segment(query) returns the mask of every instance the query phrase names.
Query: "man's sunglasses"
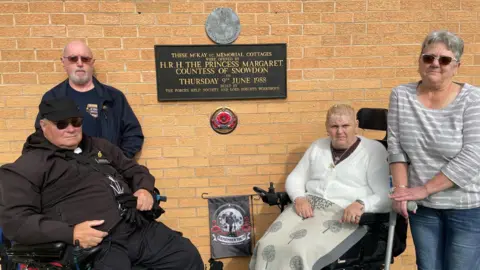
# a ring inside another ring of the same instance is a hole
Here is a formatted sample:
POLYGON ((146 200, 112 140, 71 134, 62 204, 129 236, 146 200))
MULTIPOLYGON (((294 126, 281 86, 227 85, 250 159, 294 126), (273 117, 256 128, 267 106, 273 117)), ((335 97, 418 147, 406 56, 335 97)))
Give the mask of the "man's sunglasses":
POLYGON ((77 63, 79 59, 80 58, 82 62, 87 64, 91 62, 93 58, 91 57, 83 56, 79 56, 73 55, 75 56, 64 56, 63 58, 69 59, 67 60, 72 63, 77 63))
POLYGON ((62 130, 68 127, 70 123, 73 127, 77 127, 75 128, 82 126, 83 120, 83 118, 79 117, 74 117, 68 119, 57 121, 56 122, 52 121, 55 125, 56 125, 57 129, 62 130))
POLYGON ((439 64, 443 66, 449 65, 452 61, 457 61, 456 59, 448 56, 438 56, 431 54, 422 54, 421 57, 423 62, 427 64, 432 64, 436 58, 437 59, 438 59, 439 64))

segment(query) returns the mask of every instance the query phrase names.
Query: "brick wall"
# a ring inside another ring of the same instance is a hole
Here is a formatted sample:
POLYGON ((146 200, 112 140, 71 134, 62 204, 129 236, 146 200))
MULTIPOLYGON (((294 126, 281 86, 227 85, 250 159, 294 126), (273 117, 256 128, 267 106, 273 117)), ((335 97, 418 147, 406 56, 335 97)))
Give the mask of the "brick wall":
MULTIPOLYGON (((417 58, 421 41, 430 30, 445 29, 459 33, 466 43, 466 50, 457 80, 480 85, 480 43, 479 26, 480 2, 475 0, 435 0, 281 1, 185 1, 179 0, 139 1, 27 1, 0 1, 0 164, 13 161, 18 157, 25 138, 31 132, 39 101, 45 91, 65 78, 59 58, 63 47, 69 40, 82 39, 93 49, 96 60, 96 74, 100 80, 123 90, 141 122, 146 136, 145 146, 139 161, 148 166, 157 179, 156 186, 169 197, 163 222, 185 234, 197 245, 206 261, 209 257, 208 203, 199 197, 205 192, 211 196, 230 194, 251 194, 253 185, 266 185, 270 180, 281 188, 287 176, 313 139, 324 136, 325 110, 332 104, 339 102, 351 103, 354 107, 386 107, 391 88, 401 83, 417 80, 417 58), (205 33, 204 24, 209 13, 216 7, 232 7, 240 17, 242 29, 236 44, 288 42, 288 100, 190 102, 157 103, 153 47, 157 44, 211 44, 205 33), (230 136, 220 136, 211 130, 208 123, 209 116, 217 107, 227 105, 239 115, 240 125, 230 136)), ((255 206, 256 236, 260 237, 279 211, 256 202, 255 206)), ((413 248, 409 239, 410 247, 394 265, 393 269, 415 269, 413 248)), ((227 269, 245 269, 249 258, 225 260, 227 269)))

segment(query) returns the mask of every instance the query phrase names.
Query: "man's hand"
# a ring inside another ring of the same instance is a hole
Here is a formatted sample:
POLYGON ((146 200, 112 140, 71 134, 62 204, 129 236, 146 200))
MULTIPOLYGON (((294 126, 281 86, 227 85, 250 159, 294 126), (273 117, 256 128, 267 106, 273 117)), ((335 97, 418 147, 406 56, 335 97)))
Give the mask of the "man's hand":
POLYGON ((297 214, 304 219, 309 218, 314 216, 313 214, 313 210, 311 205, 305 197, 297 197, 295 200, 295 209, 297 214))
POLYGON ((153 198, 152 194, 148 191, 144 189, 139 189, 133 194, 136 198, 137 196, 137 210, 142 211, 147 211, 152 209, 153 205, 153 198))
POLYGON ((344 211, 343 218, 342 216, 341 222, 344 223, 350 223, 359 224, 360 218, 364 211, 363 212, 364 206, 358 202, 354 202, 348 206, 344 211))
POLYGON ((100 231, 92 228, 93 227, 98 226, 104 223, 104 220, 92 220, 90 221, 85 221, 74 226, 73 237, 73 242, 75 245, 75 241, 78 240, 81 248, 89 248, 97 246, 101 242, 106 235, 107 237, 107 232, 100 231))

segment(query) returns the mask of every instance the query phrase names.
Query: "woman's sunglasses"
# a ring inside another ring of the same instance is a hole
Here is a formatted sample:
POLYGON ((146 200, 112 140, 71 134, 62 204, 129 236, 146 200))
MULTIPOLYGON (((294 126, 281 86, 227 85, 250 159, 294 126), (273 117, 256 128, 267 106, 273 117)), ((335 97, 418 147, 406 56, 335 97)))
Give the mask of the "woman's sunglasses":
POLYGON ((83 118, 79 117, 73 117, 68 119, 57 121, 58 122, 51 121, 56 125, 57 129, 62 130, 68 127, 69 124, 73 125, 72 126, 77 128, 78 127, 82 126, 83 120, 83 118))
POLYGON ((64 56, 63 58, 69 59, 67 60, 72 63, 77 63, 79 59, 80 58, 82 62, 87 64, 91 62, 93 58, 91 57, 83 56, 79 56, 73 55, 75 56, 64 56))
POLYGON ((423 62, 427 64, 432 64, 436 58, 437 59, 438 59, 439 64, 443 66, 449 65, 452 61, 457 61, 457 60, 451 57, 447 56, 438 56, 431 54, 422 54, 421 57, 423 62))

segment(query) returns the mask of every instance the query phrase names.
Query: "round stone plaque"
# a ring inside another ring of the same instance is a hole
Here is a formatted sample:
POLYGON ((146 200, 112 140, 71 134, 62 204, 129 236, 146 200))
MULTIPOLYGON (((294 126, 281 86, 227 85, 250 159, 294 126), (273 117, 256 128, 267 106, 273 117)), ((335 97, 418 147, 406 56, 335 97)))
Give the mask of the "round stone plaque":
POLYGON ((230 8, 216 8, 208 17, 205 26, 206 32, 211 40, 218 44, 229 44, 233 42, 238 38, 240 31, 240 22, 239 18, 234 11, 230 8))

